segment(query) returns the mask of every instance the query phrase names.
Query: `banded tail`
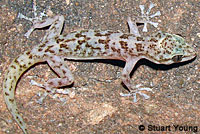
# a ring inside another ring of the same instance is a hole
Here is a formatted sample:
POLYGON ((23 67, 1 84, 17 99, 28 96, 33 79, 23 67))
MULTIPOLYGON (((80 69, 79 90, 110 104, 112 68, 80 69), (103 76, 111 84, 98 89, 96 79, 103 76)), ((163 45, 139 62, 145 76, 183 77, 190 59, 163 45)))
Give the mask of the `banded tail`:
POLYGON ((28 134, 25 123, 19 113, 18 110, 15 99, 15 90, 17 82, 21 75, 30 67, 36 63, 41 61, 42 60, 38 57, 32 54, 31 53, 30 51, 27 51, 22 54, 23 55, 18 56, 15 60, 14 59, 8 68, 8 70, 5 76, 3 86, 3 93, 6 104, 8 108, 15 120, 23 131, 24 134, 28 134))

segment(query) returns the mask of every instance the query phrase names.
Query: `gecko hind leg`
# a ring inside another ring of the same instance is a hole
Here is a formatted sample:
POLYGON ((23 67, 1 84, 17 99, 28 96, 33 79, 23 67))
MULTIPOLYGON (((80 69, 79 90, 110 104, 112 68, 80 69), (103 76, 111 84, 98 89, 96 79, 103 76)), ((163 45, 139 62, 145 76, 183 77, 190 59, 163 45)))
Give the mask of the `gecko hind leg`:
MULTIPOLYGON (((40 84, 34 81, 31 81, 31 84, 46 89, 46 91, 51 92, 49 93, 52 94, 56 94, 54 93, 63 94, 70 94, 70 92, 69 90, 65 90, 63 91, 56 88, 58 88, 70 85, 74 82, 74 78, 71 72, 68 68, 66 64, 65 63, 64 59, 63 59, 58 56, 52 56, 51 58, 47 60, 48 65, 54 70, 59 77, 60 78, 54 78, 49 80, 45 83, 44 84, 40 84)), ((44 93, 42 97, 38 100, 38 103, 42 104, 43 99, 49 94, 47 93, 48 92, 44 93)))
POLYGON ((36 21, 38 22, 33 23, 33 25, 25 34, 25 35, 28 39, 30 35, 35 29, 42 28, 49 26, 50 26, 50 27, 43 38, 42 42, 46 41, 44 40, 49 40, 56 36, 60 35, 61 32, 63 27, 64 20, 64 16, 60 15, 62 16, 57 15, 51 18, 48 18, 44 20, 36 21))
POLYGON ((33 9, 34 17, 32 18, 26 16, 20 13, 18 14, 18 18, 21 18, 32 22, 33 24, 33 25, 25 34, 25 35, 28 39, 30 35, 35 29, 39 28, 43 28, 48 26, 51 25, 49 29, 48 30, 48 31, 43 39, 43 41, 50 39, 53 37, 57 36, 55 35, 60 35, 62 28, 63 28, 64 18, 62 15, 57 15, 53 17, 49 17, 43 20, 42 18, 45 16, 48 16, 43 12, 39 14, 41 15, 38 15, 36 10, 37 10, 36 0, 33 0, 33 9))

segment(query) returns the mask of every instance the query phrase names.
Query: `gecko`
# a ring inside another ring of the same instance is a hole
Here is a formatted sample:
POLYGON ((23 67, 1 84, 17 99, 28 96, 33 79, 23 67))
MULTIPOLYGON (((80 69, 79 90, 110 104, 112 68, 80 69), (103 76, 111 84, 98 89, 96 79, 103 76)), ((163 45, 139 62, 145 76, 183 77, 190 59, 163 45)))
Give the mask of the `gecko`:
POLYGON ((24 134, 28 134, 28 130, 24 121, 18 110, 15 99, 15 89, 19 79, 24 72, 37 63, 46 62, 55 71, 59 78, 54 78, 49 80, 43 84, 37 84, 48 91, 51 91, 57 88, 70 85, 75 81, 71 71, 68 68, 65 59, 80 60, 109 59, 121 60, 125 62, 125 66, 123 69, 121 76, 121 80, 130 91, 137 94, 141 89, 133 85, 131 81, 130 74, 137 62, 141 59, 146 59, 157 64, 165 64, 167 65, 186 61, 194 59, 196 57, 196 53, 194 49, 190 44, 186 43, 185 39, 178 35, 168 33, 160 31, 149 36, 145 37, 141 36, 136 26, 136 22, 132 22, 130 18, 128 18, 128 24, 130 29, 130 33, 123 33, 119 31, 114 31, 108 30, 104 31, 98 30, 79 30, 63 35, 61 33, 64 21, 64 16, 60 15, 40 21, 36 22, 28 33, 28 36, 35 29, 50 26, 40 44, 32 49, 24 52, 12 61, 7 70, 3 84, 3 93, 6 104, 13 117, 22 130, 24 134))

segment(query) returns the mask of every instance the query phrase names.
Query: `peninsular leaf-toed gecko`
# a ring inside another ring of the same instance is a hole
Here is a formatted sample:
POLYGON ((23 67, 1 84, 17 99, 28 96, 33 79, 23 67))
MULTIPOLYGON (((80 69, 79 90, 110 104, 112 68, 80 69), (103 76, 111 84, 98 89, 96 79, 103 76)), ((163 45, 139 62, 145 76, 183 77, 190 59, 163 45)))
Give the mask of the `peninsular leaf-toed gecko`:
POLYGON ((12 115, 16 121, 23 131, 24 134, 28 134, 28 132, 25 123, 19 113, 16 103, 14 95, 17 82, 21 75, 32 66, 37 63, 42 62, 47 62, 50 67, 56 72, 59 78, 50 79, 46 83, 42 84, 35 84, 42 87, 49 91, 55 88, 61 87, 72 84, 75 79, 65 63, 64 59, 82 60, 103 59, 114 59, 121 60, 126 62, 125 66, 122 72, 121 79, 128 89, 134 93, 139 93, 141 89, 132 85, 131 83, 130 74, 136 63, 141 59, 147 59, 155 63, 160 64, 170 64, 187 61, 192 59, 196 57, 196 54, 194 50, 191 45, 187 44, 183 38, 177 35, 163 32, 159 32, 152 35, 148 37, 142 37, 139 33, 136 24, 131 21, 129 17, 128 22, 130 30, 130 33, 126 33, 118 32, 107 30, 108 31, 92 30, 84 30, 72 32, 65 35, 60 35, 63 26, 64 18, 63 16, 58 16, 41 21, 37 20, 34 24, 32 28, 27 34, 29 36, 32 31, 37 28, 42 28, 50 25, 49 29, 40 44, 31 50, 26 51, 14 59, 8 68, 3 85, 3 93, 6 104, 12 115))

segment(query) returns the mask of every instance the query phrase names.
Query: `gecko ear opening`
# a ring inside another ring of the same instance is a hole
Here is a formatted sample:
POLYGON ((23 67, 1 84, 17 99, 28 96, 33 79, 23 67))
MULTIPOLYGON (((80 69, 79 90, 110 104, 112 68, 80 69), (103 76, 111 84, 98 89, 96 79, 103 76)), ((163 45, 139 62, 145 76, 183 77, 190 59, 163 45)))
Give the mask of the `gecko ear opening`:
POLYGON ((177 55, 173 57, 172 60, 176 63, 180 62, 182 59, 182 55, 177 55))

